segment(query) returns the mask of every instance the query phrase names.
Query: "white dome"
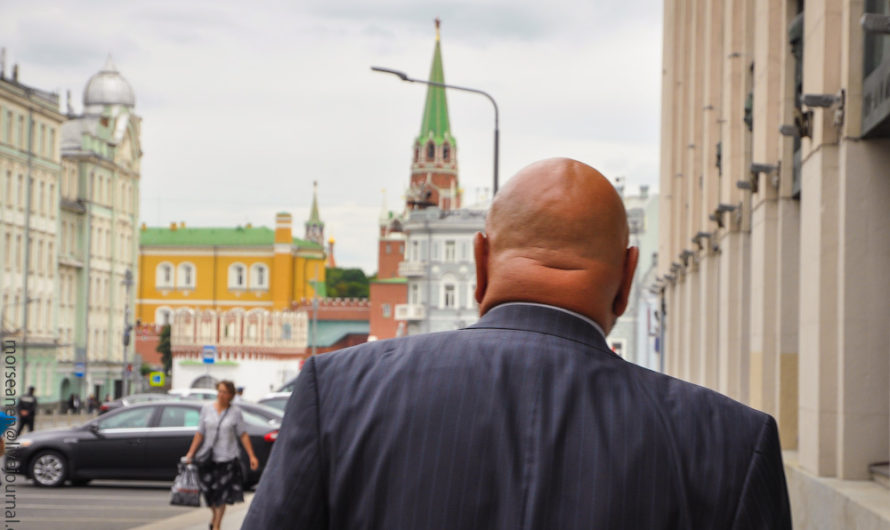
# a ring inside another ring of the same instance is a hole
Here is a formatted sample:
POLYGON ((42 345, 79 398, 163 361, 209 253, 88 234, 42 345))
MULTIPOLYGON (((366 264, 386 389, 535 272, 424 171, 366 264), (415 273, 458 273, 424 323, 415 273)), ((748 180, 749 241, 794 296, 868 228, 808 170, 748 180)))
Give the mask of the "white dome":
POLYGON ((120 105, 131 107, 135 106, 135 96, 132 88, 125 78, 120 75, 109 56, 104 67, 90 78, 85 88, 83 99, 85 107, 109 105, 120 105))

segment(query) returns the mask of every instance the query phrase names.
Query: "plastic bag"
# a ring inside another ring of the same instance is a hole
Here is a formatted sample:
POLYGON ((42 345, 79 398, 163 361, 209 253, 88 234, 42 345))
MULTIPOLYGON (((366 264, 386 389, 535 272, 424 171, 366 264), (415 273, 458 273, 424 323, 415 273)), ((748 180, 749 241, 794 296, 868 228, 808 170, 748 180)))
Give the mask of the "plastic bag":
POLYGON ((180 463, 179 466, 179 472, 171 489, 170 505, 190 506, 200 507, 200 491, 197 468, 193 465, 180 463))

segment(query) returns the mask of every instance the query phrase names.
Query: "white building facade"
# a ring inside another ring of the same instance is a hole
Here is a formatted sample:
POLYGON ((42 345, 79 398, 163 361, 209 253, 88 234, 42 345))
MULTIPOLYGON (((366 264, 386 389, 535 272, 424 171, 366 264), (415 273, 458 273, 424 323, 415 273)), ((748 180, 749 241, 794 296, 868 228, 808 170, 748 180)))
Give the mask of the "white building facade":
POLYGON ((405 323, 405 334, 409 335, 458 329, 470 325, 478 320, 478 306, 474 298, 476 283, 473 237, 477 232, 484 231, 485 210, 477 209, 441 210, 435 206, 411 211, 403 226, 406 236, 404 261, 399 265, 399 275, 407 279, 407 303, 395 306, 395 318, 405 323))

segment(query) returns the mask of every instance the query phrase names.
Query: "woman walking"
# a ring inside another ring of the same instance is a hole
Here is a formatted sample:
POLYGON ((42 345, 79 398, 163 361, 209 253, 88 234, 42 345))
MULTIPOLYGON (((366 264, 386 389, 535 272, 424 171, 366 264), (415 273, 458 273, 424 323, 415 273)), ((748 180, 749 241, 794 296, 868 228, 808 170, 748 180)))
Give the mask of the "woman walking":
POLYGON ((238 456, 237 442, 239 438, 249 457, 250 469, 255 470, 259 465, 246 431, 244 418, 239 407, 230 403, 235 395, 233 381, 222 381, 217 384, 217 398, 215 402, 207 403, 201 410, 199 426, 185 457, 189 463, 196 459, 200 462, 198 471, 200 484, 206 502, 212 511, 211 530, 219 530, 226 505, 243 501, 243 478, 238 456))

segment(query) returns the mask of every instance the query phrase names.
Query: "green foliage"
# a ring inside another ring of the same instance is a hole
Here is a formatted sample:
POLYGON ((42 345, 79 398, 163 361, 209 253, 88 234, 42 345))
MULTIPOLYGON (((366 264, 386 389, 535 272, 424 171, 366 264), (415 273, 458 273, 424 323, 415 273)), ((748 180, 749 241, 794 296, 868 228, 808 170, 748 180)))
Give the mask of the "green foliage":
POLYGON ((144 377, 146 376, 153 371, 151 367, 146 363, 142 363, 140 367, 140 374, 144 377))
POLYGON ((169 375, 172 367, 172 355, 170 335, 171 328, 169 324, 164 326, 163 326, 160 334, 158 346, 156 347, 156 351, 160 353, 165 373, 169 375))
POLYGON ((369 280, 361 269, 357 268, 344 269, 340 268, 326 268, 326 292, 328 297, 361 298, 368 298, 369 294, 369 280))

